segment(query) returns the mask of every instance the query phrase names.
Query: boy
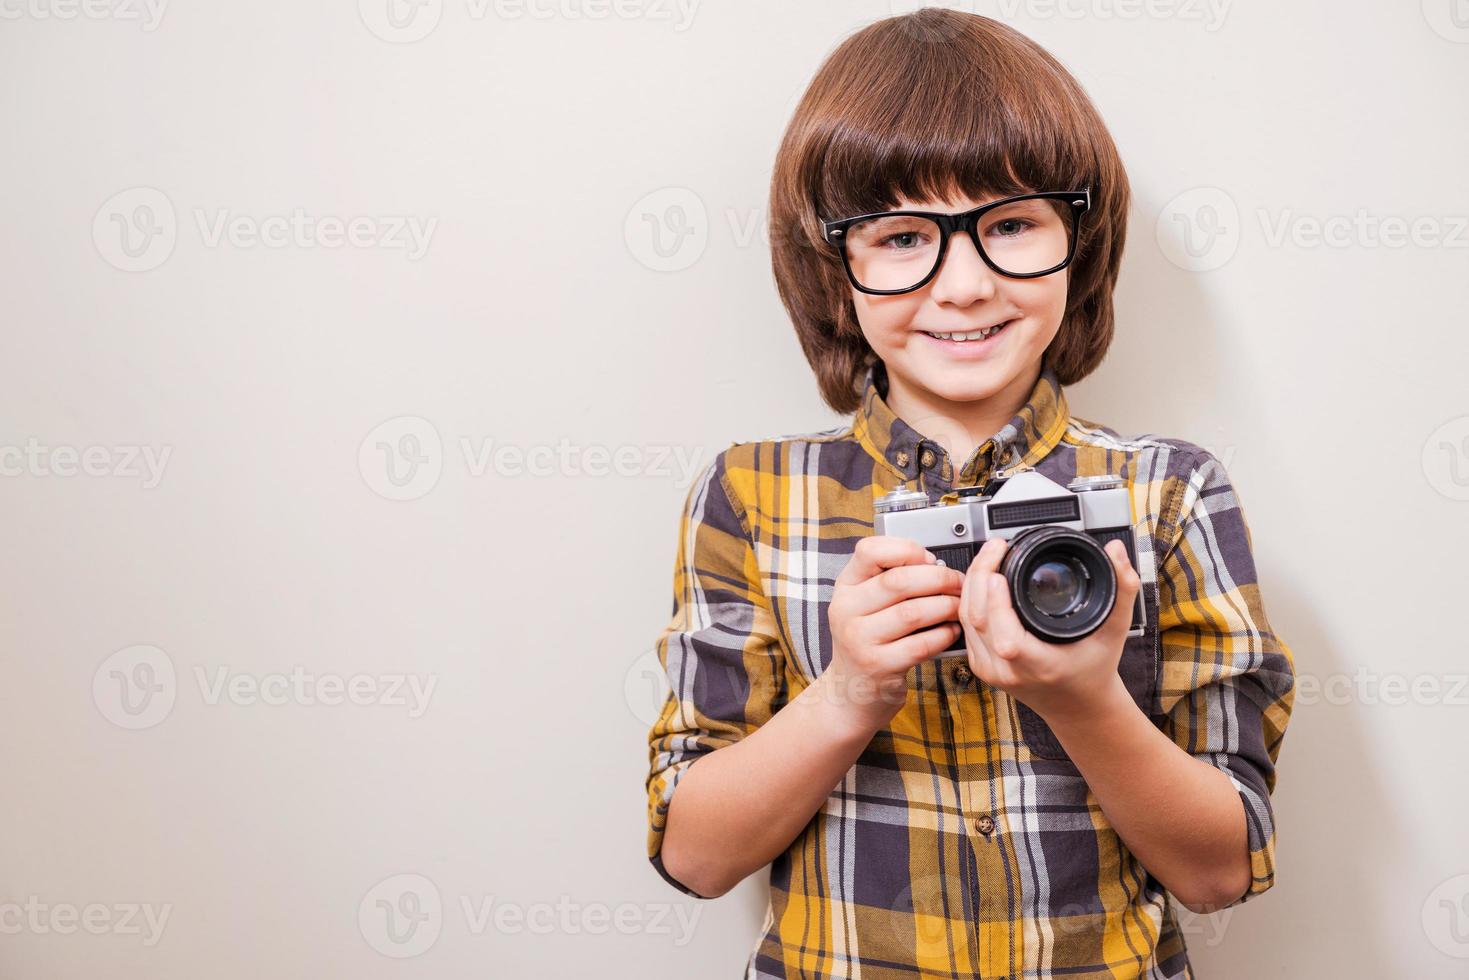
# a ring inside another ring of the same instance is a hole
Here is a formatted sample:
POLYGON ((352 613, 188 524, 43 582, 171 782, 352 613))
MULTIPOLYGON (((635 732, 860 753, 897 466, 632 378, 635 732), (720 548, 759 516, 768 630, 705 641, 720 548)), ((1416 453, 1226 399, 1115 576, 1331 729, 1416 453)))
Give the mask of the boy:
POLYGON ((1127 178, 1107 130, 1075 80, 1034 42, 987 18, 930 8, 874 24, 845 41, 818 71, 789 125, 776 162, 771 202, 772 235, 776 281, 827 402, 851 423, 817 433, 730 445, 691 487, 682 516, 672 621, 657 642, 672 692, 650 734, 648 857, 669 884, 694 897, 716 897, 769 863, 772 902, 746 970, 749 977, 1192 977, 1173 902, 1198 912, 1233 906, 1274 884, 1273 770, 1293 700, 1293 656, 1266 619, 1241 506, 1221 462, 1196 444, 1149 435, 1130 437, 1070 414, 1062 388, 1095 370, 1109 346, 1128 201, 1127 178), (957 488, 982 486, 1001 471, 1035 470, 1064 486, 1074 477, 1120 475, 1133 503, 1137 568, 1117 541, 1106 548, 1118 586, 1111 616, 1077 643, 1047 644, 1020 626, 1001 568, 1006 542, 990 540, 967 569, 947 569, 916 543, 873 534, 874 500, 904 484, 934 501, 957 488), (1141 636, 1126 635, 1140 593, 1147 625, 1141 636))

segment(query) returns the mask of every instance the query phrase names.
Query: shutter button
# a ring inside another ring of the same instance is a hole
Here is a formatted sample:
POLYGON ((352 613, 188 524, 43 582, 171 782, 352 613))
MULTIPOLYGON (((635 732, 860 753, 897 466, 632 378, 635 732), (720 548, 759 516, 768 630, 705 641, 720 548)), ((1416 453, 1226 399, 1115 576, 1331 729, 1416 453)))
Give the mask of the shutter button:
POLYGON ((983 836, 988 837, 995 831, 995 822, 992 816, 985 814, 976 818, 974 822, 975 829, 983 836))

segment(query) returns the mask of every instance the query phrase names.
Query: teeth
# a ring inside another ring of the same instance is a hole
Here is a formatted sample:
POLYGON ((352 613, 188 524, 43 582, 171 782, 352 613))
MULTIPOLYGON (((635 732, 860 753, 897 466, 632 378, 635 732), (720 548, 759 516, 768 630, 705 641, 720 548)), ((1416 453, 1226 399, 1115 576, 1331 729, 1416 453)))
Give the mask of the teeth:
POLYGON ((1000 330, 1005 324, 1001 324, 994 327, 983 330, 958 333, 939 333, 924 331, 930 336, 939 339, 950 340, 958 342, 963 342, 979 340, 987 338, 1000 330))

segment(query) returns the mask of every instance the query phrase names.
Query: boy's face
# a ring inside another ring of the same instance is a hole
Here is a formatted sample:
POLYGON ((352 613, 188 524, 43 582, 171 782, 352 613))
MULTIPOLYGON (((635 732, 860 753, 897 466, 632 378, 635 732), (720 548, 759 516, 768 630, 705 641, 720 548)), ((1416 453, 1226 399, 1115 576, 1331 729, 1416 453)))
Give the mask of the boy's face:
MULTIPOLYGON (((996 273, 983 261, 968 234, 953 234, 941 267, 927 285, 906 294, 883 296, 851 290, 864 337, 898 384, 923 390, 949 402, 981 401, 1017 384, 1017 379, 1032 379, 1045 350, 1059 330, 1066 303, 1069 268, 1037 279, 1013 279, 996 273), (1004 323, 1004 328, 988 339, 959 341, 935 338, 932 333, 969 333, 1004 323)), ((946 212, 964 212, 996 197, 917 201, 901 197, 896 207, 946 212)))

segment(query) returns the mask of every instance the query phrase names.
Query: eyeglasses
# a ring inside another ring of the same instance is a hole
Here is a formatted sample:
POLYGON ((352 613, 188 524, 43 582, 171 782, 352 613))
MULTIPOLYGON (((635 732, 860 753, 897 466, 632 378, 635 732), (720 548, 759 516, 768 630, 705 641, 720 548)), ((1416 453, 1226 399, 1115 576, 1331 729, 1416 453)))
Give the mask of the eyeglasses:
POLYGON ((825 240, 839 248, 849 280, 861 292, 880 295, 900 294, 917 289, 929 282, 941 267, 952 232, 966 230, 984 262, 997 273, 1016 279, 1038 278, 1064 269, 1074 258, 1081 215, 1091 208, 1090 189, 1025 194, 990 202, 965 212, 951 214, 910 210, 883 211, 823 222, 825 240))

